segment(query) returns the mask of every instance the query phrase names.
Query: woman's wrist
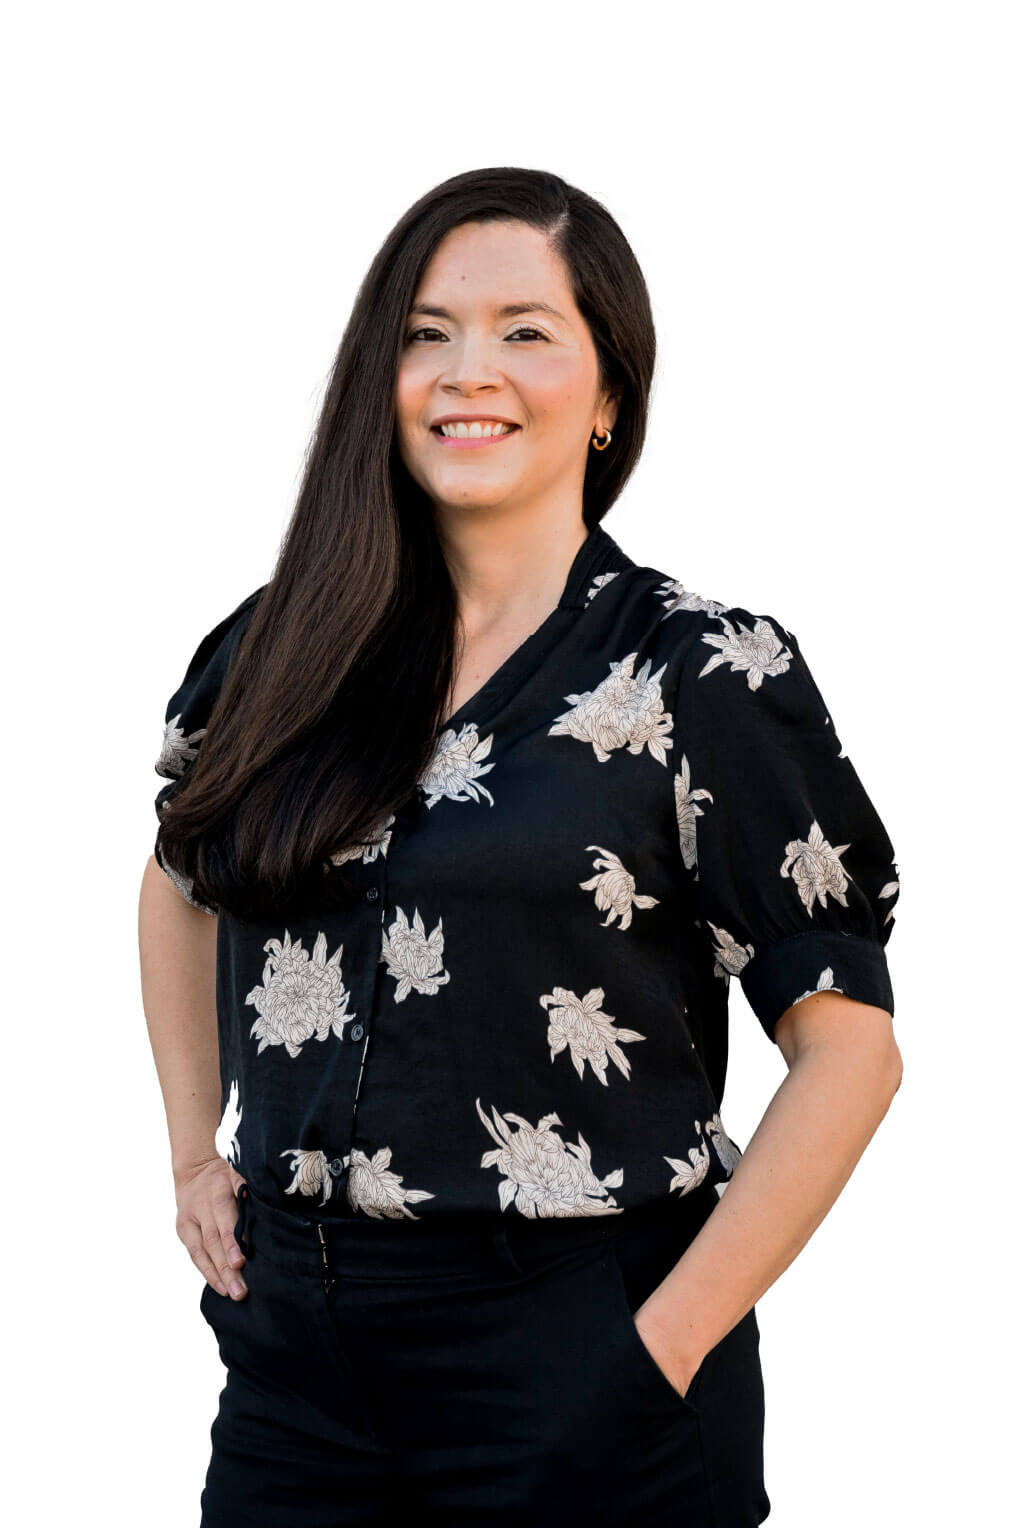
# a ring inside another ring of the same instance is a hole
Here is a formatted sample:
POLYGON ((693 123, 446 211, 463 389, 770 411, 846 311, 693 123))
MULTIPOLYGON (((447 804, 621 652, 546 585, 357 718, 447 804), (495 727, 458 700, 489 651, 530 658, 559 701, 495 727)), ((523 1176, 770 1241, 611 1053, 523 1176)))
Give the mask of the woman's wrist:
POLYGON ((214 1144, 214 1130, 209 1135, 176 1144, 172 1151, 172 1173, 176 1185, 188 1181, 212 1162, 220 1158, 214 1144))
POLYGON ((662 1317, 659 1308, 660 1285, 635 1313, 636 1325, 645 1343, 682 1394, 684 1394, 714 1341, 705 1338, 701 1329, 683 1320, 681 1310, 676 1310, 671 1321, 662 1317))

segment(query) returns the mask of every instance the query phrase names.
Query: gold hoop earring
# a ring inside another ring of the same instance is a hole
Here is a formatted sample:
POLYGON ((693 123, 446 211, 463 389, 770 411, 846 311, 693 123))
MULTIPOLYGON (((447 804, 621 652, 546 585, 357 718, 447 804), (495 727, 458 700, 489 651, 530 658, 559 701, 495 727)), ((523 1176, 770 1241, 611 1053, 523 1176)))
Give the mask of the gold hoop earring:
POLYGON ((594 448, 601 451, 607 449, 612 438, 612 432, 608 429, 604 429, 603 433, 605 434, 606 439, 602 445, 599 442, 598 437, 594 435, 591 442, 594 448))

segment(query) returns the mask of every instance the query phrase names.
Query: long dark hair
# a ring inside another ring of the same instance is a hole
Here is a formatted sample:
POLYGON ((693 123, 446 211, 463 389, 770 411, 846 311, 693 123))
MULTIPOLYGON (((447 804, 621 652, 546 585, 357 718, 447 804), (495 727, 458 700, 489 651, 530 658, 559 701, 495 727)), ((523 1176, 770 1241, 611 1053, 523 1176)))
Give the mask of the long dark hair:
POLYGON ((444 236, 462 223, 516 220, 543 231, 564 263, 576 302, 590 330, 599 361, 600 385, 619 396, 616 426, 608 449, 589 452, 583 488, 583 521, 591 530, 615 501, 641 453, 657 345, 646 284, 630 246, 610 213, 590 196, 545 171, 501 167, 469 171, 442 182, 413 205, 388 234, 360 287, 333 366, 307 456, 301 487, 269 581, 262 589, 208 721, 202 748, 161 814, 158 847, 167 866, 191 880, 194 898, 248 920, 350 905, 355 892, 342 865, 325 874, 333 850, 368 842, 417 786, 444 720, 458 641, 456 596, 434 527, 431 502, 400 460, 395 438, 395 387, 408 313, 424 270, 444 236))

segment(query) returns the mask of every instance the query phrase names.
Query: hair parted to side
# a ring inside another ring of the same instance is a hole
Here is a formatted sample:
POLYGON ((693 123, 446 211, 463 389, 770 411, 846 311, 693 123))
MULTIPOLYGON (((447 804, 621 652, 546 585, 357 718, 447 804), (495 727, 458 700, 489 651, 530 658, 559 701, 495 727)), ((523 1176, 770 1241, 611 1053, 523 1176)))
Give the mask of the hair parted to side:
POLYGON ((341 847, 366 843, 408 797, 429 762, 445 710, 456 642, 458 604, 436 534, 429 499, 401 462, 395 443, 395 392, 406 319, 424 270, 444 236, 463 223, 516 220, 543 231, 565 266, 571 289, 596 346, 601 385, 619 392, 617 426, 607 451, 590 450, 583 488, 583 519, 591 530, 616 500, 641 454, 657 348, 646 281, 628 243, 609 211, 591 197, 546 171, 499 167, 462 172, 428 191, 401 217, 378 251, 360 286, 330 374, 296 502, 268 584, 264 585, 210 716, 202 747, 161 814, 157 843, 166 865, 193 882, 193 897, 247 921, 349 906, 359 894, 343 866, 324 873, 330 853, 341 847))

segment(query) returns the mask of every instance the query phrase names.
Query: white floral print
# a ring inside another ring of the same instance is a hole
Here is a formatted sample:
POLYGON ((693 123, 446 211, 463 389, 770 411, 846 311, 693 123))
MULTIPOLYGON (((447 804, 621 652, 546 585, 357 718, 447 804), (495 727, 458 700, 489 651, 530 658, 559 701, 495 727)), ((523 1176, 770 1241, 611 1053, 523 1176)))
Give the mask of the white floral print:
POLYGON ((686 591, 684 584, 674 579, 666 579, 655 592, 668 609, 664 619, 678 612, 704 612, 711 617, 720 615, 730 607, 711 599, 706 599, 698 594, 686 591))
POLYGON ((565 1143, 552 1126, 563 1124, 556 1112, 543 1116, 536 1127, 512 1111, 501 1116, 493 1106, 491 1122, 484 1112, 478 1098, 475 1109, 498 1149, 483 1154, 481 1168, 497 1166, 502 1178, 498 1188, 501 1211, 511 1204, 526 1218, 559 1218, 622 1212, 608 1189, 621 1186, 624 1170, 617 1168, 600 1181, 591 1168, 591 1150, 579 1132, 578 1143, 565 1143), (518 1131, 512 1131, 506 1121, 518 1125, 518 1131))
POLYGON ((426 1190, 402 1188, 402 1176, 389 1170, 391 1147, 381 1147, 370 1160, 362 1150, 355 1148, 350 1155, 347 1183, 347 1197, 352 1206, 375 1219, 419 1219, 406 1206, 436 1197, 426 1190))
POLYGON ((662 764, 666 763, 665 753, 673 746, 669 735, 673 726, 673 718, 664 708, 660 684, 666 664, 651 676, 649 657, 636 675, 632 676, 637 653, 632 653, 621 660, 609 662, 611 674, 592 692, 564 695, 575 709, 561 715, 549 729, 549 736, 565 735, 592 744, 598 762, 606 762, 615 750, 626 747, 631 755, 639 755, 645 747, 662 764))
POLYGON ((614 579, 619 576, 618 571, 612 571, 598 575, 593 579, 586 595, 586 602, 589 603, 601 589, 614 579))
POLYGON ((728 619, 722 618, 725 635, 705 634, 700 640, 720 650, 705 664, 698 677, 702 678, 723 663, 729 663, 732 672, 746 671, 748 687, 755 692, 766 677, 779 675, 787 671, 793 655, 790 649, 782 644, 773 627, 767 620, 757 617, 751 630, 740 622, 738 632, 728 619))
POLYGON ((431 934, 427 934, 419 910, 415 908, 412 926, 402 908, 397 908, 395 918, 387 932, 383 930, 380 960, 386 962, 388 975, 398 981, 393 1000, 401 1003, 413 989, 424 995, 435 995, 441 985, 449 982, 451 974, 443 968, 444 937, 441 917, 431 934))
MULTIPOLYGON (((688 1161, 671 1157, 663 1158, 675 1171, 669 1187, 669 1193, 681 1188, 681 1197, 697 1188, 707 1178, 712 1159, 700 1120, 695 1120, 694 1125, 700 1139, 700 1145, 687 1150, 688 1161)), ((724 1129, 719 1113, 716 1111, 705 1128, 728 1181, 742 1155, 724 1129)), ((714 1183, 719 1198, 727 1185, 727 1181, 714 1183)))
POLYGON ((712 1119, 707 1122, 706 1129, 708 1135, 726 1175, 730 1177, 742 1155, 725 1130, 719 1112, 715 1111, 712 1119))
MULTIPOLYGON (((898 879, 894 879, 886 883, 878 893, 879 899, 897 896, 901 887, 898 879)), ((887 912, 884 922, 887 923, 894 918, 896 909, 893 907, 887 912)), ((894 863, 893 869, 896 871, 896 867, 894 863)))
POLYGON ((727 984, 732 974, 738 976, 755 953, 754 945, 750 944, 743 945, 736 941, 728 931, 715 925, 707 920, 716 940, 715 953, 715 973, 721 976, 727 984))
POLYGON ((333 852, 329 857, 332 864, 338 866, 355 859, 359 859, 366 864, 373 863, 380 854, 386 856, 392 832, 392 825, 395 821, 395 814, 389 814, 372 839, 333 852))
POLYGON ((699 1146, 687 1149, 688 1161, 671 1157, 663 1158, 673 1170, 674 1175, 669 1186, 669 1193, 681 1188, 681 1197, 699 1187, 706 1177, 710 1167, 711 1160, 709 1147, 702 1134, 701 1121, 695 1120, 695 1127, 700 1139, 699 1146))
POLYGON ((702 788, 691 789, 691 774, 688 760, 683 753, 679 772, 674 778, 674 791, 676 815, 678 824, 680 852, 686 869, 697 868, 697 830, 695 818, 704 814, 697 803, 703 799, 714 802, 710 791, 702 788))
POLYGON ((809 989, 793 999, 790 1007, 819 992, 834 991, 844 994, 844 989, 836 985, 833 971, 831 967, 826 967, 821 970, 815 989, 809 989))
POLYGON ((216 1152, 230 1164, 238 1165, 240 1158, 240 1149, 237 1133, 242 1117, 242 1112, 239 1102, 239 1085, 237 1080, 231 1080, 229 1094, 220 1123, 216 1130, 214 1140, 216 1152))
POLYGON ((463 725, 459 734, 452 728, 447 728, 439 737, 428 765, 418 782, 426 797, 426 805, 429 809, 444 798, 457 802, 477 801, 484 796, 492 806, 493 798, 487 788, 479 783, 480 777, 494 768, 494 762, 482 764, 489 752, 493 739, 491 734, 480 742, 476 724, 469 722, 463 725))
POLYGON ((643 1041, 647 1036, 628 1028, 616 1028, 611 1016, 602 1012, 601 1005, 604 999, 604 990, 599 987, 591 989, 581 1000, 569 989, 555 987, 552 993, 541 995, 538 1002, 550 1014, 547 1034, 551 1062, 565 1049, 569 1050, 573 1065, 580 1079, 584 1077, 584 1063, 588 1061, 596 1077, 607 1087, 606 1067, 610 1059, 626 1078, 630 1078, 630 1063, 621 1050, 619 1042, 643 1041))
POLYGON ((322 1195, 321 1204, 327 1203, 331 1197, 333 1181, 344 1169, 345 1158, 329 1159, 323 1151, 290 1148, 279 1154, 284 1157, 291 1157, 290 1169, 293 1173, 292 1182, 284 1189, 287 1194, 297 1193, 306 1196, 322 1195))
POLYGON ((598 874, 588 880, 578 883, 583 890, 595 890, 595 903, 599 911, 608 913, 602 926, 607 927, 616 919, 620 919, 619 930, 627 930, 631 924, 633 907, 645 909, 658 905, 658 898, 637 893, 635 879, 615 852, 596 845, 587 845, 587 852, 597 852, 601 857, 592 863, 598 874))
POLYGON ((288 1149, 280 1154, 293 1159, 289 1166, 294 1178, 285 1191, 312 1197, 321 1194, 320 1204, 324 1205, 331 1197, 334 1180, 348 1167, 345 1196, 350 1206, 376 1219, 419 1218, 406 1208, 408 1204, 436 1197, 428 1191, 402 1188, 402 1177, 388 1170, 392 1149, 383 1146, 370 1161, 364 1152, 355 1147, 351 1153, 330 1159, 322 1150, 288 1149))
POLYGON ((848 906, 845 891, 848 873, 841 863, 840 855, 851 846, 847 844, 834 847, 826 841, 818 823, 814 821, 811 825, 807 840, 792 840, 786 845, 785 858, 780 868, 780 875, 785 879, 791 874, 808 915, 813 916, 813 904, 816 899, 822 908, 826 907, 829 894, 844 906, 848 906))
POLYGON ((154 766, 157 772, 166 777, 177 778, 183 775, 186 765, 196 757, 198 744, 208 730, 204 727, 195 730, 187 736, 179 725, 181 712, 165 724, 161 749, 154 766))
POLYGON ((343 982, 341 971, 342 945, 326 960, 327 938, 325 932, 318 932, 311 955, 298 939, 294 944, 287 929, 283 940, 269 939, 263 947, 268 956, 261 983, 247 994, 245 1002, 256 1007, 258 1015, 249 1034, 259 1039, 257 1055, 270 1046, 283 1045, 291 1057, 299 1055, 303 1044, 313 1038, 323 1042, 330 1032, 341 1038, 344 1025, 357 1016, 347 1012, 350 995, 343 982))

